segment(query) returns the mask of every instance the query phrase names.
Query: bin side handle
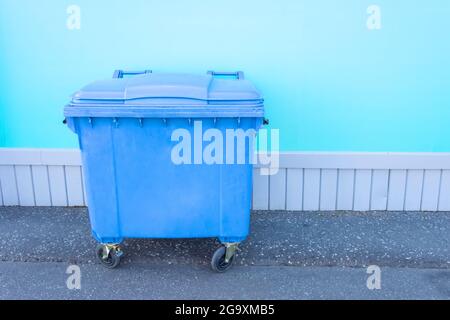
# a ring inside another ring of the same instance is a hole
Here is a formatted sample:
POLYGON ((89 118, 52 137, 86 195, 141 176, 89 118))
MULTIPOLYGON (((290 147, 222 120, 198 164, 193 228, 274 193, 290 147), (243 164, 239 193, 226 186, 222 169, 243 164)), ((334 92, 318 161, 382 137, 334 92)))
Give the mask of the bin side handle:
POLYGON ((236 79, 240 80, 244 80, 245 78, 244 72, 240 71, 232 72, 224 72, 212 71, 208 71, 208 74, 212 76, 225 76, 236 77, 236 79))
POLYGON ((152 70, 136 71, 132 71, 116 70, 113 75, 113 78, 116 79, 122 78, 126 75, 135 75, 148 74, 152 73, 152 70))

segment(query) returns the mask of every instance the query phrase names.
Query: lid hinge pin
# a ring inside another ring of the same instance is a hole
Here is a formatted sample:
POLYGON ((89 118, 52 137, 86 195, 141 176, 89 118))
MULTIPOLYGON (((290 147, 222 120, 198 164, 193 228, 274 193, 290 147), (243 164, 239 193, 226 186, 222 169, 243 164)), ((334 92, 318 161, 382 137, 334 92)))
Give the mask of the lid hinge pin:
POLYGON ((167 120, 168 119, 164 118, 162 119, 164 124, 167 125, 167 120))
POLYGON ((142 129, 143 125, 143 119, 141 118, 138 119, 139 123, 139 125, 142 129))
POLYGON ((189 125, 193 124, 192 123, 192 119, 190 117, 188 120, 189 125))
POLYGON ((215 127, 217 123, 217 118, 214 118, 213 121, 215 127))
POLYGON ((118 128, 119 124, 119 122, 117 118, 113 118, 113 122, 116 128, 118 128))
POLYGON ((88 123, 89 123, 92 128, 93 126, 93 120, 90 116, 88 119, 88 123))
POLYGON ((241 118, 239 117, 238 116, 237 121, 238 126, 240 126, 241 122, 241 118))

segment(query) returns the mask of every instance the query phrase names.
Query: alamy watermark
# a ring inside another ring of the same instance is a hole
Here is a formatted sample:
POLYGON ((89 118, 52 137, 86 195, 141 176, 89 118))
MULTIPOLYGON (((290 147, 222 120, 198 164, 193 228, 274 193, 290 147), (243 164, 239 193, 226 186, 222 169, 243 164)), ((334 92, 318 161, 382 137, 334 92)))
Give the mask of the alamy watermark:
POLYGON ((81 10, 80 6, 76 5, 71 5, 67 7, 66 11, 68 16, 67 19, 66 23, 67 29, 72 30, 80 30, 81 28, 81 10))
POLYGON ((249 164, 255 165, 258 164, 262 166, 261 171, 261 175, 273 175, 277 173, 279 169, 279 129, 263 129, 259 130, 259 137, 257 138, 257 130, 253 129, 246 129, 238 128, 222 130, 215 128, 209 128, 204 130, 202 121, 194 121, 193 130, 182 128, 175 129, 172 133, 171 140, 176 143, 173 147, 171 153, 171 160, 176 165, 231 165, 236 164, 240 165, 249 164), (254 153, 258 145, 260 152, 254 153))
POLYGON ((381 268, 376 265, 372 265, 368 267, 366 272, 370 275, 367 280, 366 284, 368 289, 371 290, 381 290, 381 268))
POLYGON ((367 9, 367 13, 369 16, 366 23, 368 29, 373 31, 374 30, 379 30, 382 28, 381 15, 381 10, 380 6, 376 5, 370 5, 367 9))
POLYGON ((68 274, 69 275, 66 281, 66 285, 69 290, 81 290, 81 270, 79 266, 75 265, 70 265, 66 270, 66 274, 68 274))

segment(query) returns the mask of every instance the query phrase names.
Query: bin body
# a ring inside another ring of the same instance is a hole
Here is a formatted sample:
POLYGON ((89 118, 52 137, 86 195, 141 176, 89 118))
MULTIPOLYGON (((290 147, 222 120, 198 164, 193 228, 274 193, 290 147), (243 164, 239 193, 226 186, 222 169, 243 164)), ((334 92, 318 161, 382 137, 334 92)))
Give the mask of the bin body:
POLYGON ((64 111, 69 127, 78 135, 84 171, 86 194, 93 235, 100 243, 119 243, 125 238, 196 238, 217 237, 222 242, 240 242, 248 236, 251 209, 253 165, 251 159, 253 152, 252 138, 261 125, 263 117, 263 99, 248 81, 240 79, 216 79, 213 75, 197 76, 147 74, 125 79, 115 79, 94 83, 78 92, 64 111), (217 142, 216 147, 223 146, 223 156, 212 163, 203 156, 210 154, 207 148, 221 136, 223 141, 217 142), (176 153, 181 142, 191 146, 176 153), (214 138, 204 139, 207 132, 214 133, 214 138), (189 161, 178 163, 181 156, 189 161), (245 158, 244 163, 238 159, 240 154, 245 158), (182 140, 176 133, 184 133, 182 140), (174 154, 180 157, 174 162, 174 154))

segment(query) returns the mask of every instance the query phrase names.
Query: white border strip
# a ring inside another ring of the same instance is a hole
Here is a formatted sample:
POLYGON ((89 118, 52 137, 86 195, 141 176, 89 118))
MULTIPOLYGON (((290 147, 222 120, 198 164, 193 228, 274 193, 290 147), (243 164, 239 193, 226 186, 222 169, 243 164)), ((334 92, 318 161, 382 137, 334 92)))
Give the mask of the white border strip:
MULTIPOLYGON (((254 168, 253 208, 257 210, 329 211, 343 210, 364 211, 380 210, 397 211, 450 211, 450 153, 354 153, 332 152, 292 152, 280 154, 280 168, 277 174, 272 176, 261 175, 261 167, 254 168)), ((12 149, 0 148, 0 206, 86 206, 86 200, 80 151, 72 149, 12 149)))

